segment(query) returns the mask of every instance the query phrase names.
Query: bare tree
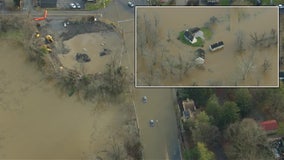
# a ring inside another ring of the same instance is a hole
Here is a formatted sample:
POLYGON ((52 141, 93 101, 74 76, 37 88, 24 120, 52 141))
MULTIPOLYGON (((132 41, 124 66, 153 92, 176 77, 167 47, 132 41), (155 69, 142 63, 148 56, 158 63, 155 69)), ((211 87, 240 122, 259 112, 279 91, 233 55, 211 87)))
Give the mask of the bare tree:
POLYGON ((250 36, 252 40, 252 45, 255 45, 253 46, 257 45, 258 41, 259 43, 259 39, 255 31, 254 33, 250 34, 250 36))
POLYGON ((246 50, 244 46, 244 33, 242 31, 238 31, 237 34, 237 41, 236 39, 237 47, 237 51, 238 53, 242 53, 246 50))
POLYGON ((255 53, 253 52, 248 56, 250 57, 246 58, 242 57, 242 60, 240 66, 242 78, 242 80, 245 80, 246 79, 248 74, 253 70, 255 66, 254 65, 255 53))
POLYGON ((263 69, 264 74, 265 73, 269 70, 271 70, 271 64, 272 66, 271 62, 270 62, 266 59, 265 59, 262 65, 263 69))

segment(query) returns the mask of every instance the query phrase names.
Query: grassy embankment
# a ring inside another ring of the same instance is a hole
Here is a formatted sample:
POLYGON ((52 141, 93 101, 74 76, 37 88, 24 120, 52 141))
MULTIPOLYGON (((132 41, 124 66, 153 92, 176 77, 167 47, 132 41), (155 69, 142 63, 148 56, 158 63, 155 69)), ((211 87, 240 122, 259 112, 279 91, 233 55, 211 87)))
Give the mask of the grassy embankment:
POLYGON ((97 10, 101 8, 104 8, 110 4, 111 0, 98 0, 95 2, 87 2, 85 5, 85 9, 88 10, 97 10))

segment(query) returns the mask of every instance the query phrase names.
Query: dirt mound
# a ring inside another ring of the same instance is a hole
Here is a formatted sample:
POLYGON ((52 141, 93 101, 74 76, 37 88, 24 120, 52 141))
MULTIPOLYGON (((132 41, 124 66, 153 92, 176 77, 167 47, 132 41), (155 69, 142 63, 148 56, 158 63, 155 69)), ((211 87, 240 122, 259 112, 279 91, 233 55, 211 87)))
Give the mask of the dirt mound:
POLYGON ((87 33, 99 32, 106 31, 114 31, 115 26, 111 24, 106 24, 106 23, 101 21, 87 22, 78 22, 74 21, 76 22, 69 22, 69 25, 67 25, 68 29, 68 31, 61 34, 62 40, 65 41, 70 39, 74 37, 75 35, 87 33))

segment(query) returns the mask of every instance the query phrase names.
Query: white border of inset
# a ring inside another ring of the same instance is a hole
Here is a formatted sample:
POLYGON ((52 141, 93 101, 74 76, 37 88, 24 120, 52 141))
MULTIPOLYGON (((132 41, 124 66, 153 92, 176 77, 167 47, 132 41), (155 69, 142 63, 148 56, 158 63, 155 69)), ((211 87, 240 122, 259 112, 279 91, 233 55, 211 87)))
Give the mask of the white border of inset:
POLYGON ((134 79, 135 87, 138 88, 278 88, 280 84, 279 75, 279 70, 280 66, 279 66, 280 46, 280 25, 279 21, 280 17, 279 7, 277 6, 136 6, 135 9, 135 25, 134 23, 135 31, 135 35, 134 42, 135 40, 134 62, 134 79), (166 8, 211 8, 209 9, 216 8, 256 8, 260 9, 262 8, 277 9, 277 13, 278 39, 278 47, 277 68, 277 76, 278 74, 277 82, 277 86, 148 86, 138 85, 137 82, 137 10, 140 8, 156 8, 154 9, 166 8))

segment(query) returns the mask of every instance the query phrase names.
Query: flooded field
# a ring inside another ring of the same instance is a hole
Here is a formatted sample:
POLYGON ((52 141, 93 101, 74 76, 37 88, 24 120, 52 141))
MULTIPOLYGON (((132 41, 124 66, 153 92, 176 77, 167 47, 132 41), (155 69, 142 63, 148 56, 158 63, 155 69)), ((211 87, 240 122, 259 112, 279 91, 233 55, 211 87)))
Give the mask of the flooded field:
POLYGON ((136 84, 138 86, 271 86, 275 87, 278 86, 278 14, 278 7, 262 8, 195 8, 164 8, 160 9, 139 7, 137 10, 137 29, 136 84), (184 43, 178 39, 180 32, 195 27, 207 29, 203 32, 205 39, 202 46, 196 47, 184 43), (199 57, 194 52, 198 49, 202 49, 205 53, 204 64, 196 64, 195 59, 199 57), (209 50, 209 46, 219 41, 224 41, 224 48, 213 52, 209 50), (146 25, 151 26, 153 30, 148 30, 149 35, 139 36, 139 31, 143 31, 146 25), (265 18, 265 23, 262 22, 265 18))
POLYGON ((68 97, 65 93, 61 93, 52 82, 48 83, 42 74, 37 70, 35 65, 28 61, 23 48, 10 42, 0 40, 0 131, 0 159, 3 160, 51 160, 71 160, 93 159, 96 157, 100 157, 104 159, 111 159, 113 154, 112 151, 114 143, 121 145, 128 134, 129 128, 128 123, 131 118, 131 113, 128 106, 124 104, 111 105, 111 103, 101 103, 81 102, 76 96, 68 97))
POLYGON ((100 33, 95 33, 81 34, 76 36, 71 39, 64 42, 64 44, 70 51, 68 52, 70 53, 58 55, 61 61, 64 66, 71 69, 75 69, 83 72, 86 73, 92 74, 104 71, 104 68, 106 64, 110 61, 110 57, 113 56, 120 58, 120 56, 119 56, 122 51, 122 41, 117 33, 113 32, 98 32, 100 33), (92 61, 84 63, 79 63, 75 58, 77 53, 86 53, 92 61), (105 50, 103 49, 107 49, 111 52, 107 55, 102 56, 99 54, 105 50))

